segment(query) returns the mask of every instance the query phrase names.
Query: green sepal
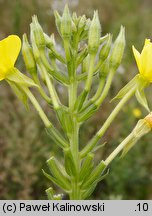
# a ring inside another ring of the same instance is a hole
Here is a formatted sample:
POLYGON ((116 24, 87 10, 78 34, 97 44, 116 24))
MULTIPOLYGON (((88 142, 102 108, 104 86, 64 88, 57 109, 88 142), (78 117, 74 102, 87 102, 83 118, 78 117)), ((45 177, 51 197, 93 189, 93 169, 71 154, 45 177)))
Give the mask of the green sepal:
POLYGON ((76 166, 71 152, 70 148, 66 148, 65 150, 64 148, 65 162, 65 167, 66 171, 69 176, 76 176, 77 175, 76 166))
POLYGON ((29 110, 28 99, 27 95, 25 93, 18 85, 11 81, 7 80, 8 83, 11 87, 15 94, 19 99, 20 100, 22 101, 25 106, 27 110, 29 110))
POLYGON ((69 191, 70 189, 67 185, 66 188, 64 184, 61 183, 63 182, 61 182, 57 179, 47 173, 42 169, 42 171, 46 178, 47 178, 52 182, 61 188, 66 191, 69 191))
POLYGON ((150 111, 146 97, 144 91, 144 89, 139 91, 138 88, 135 94, 136 97, 139 103, 149 112, 150 112, 150 111))
POLYGON ((7 81, 10 81, 18 85, 20 85, 26 87, 30 87, 34 86, 32 87, 38 87, 38 88, 40 87, 36 84, 35 84, 33 80, 20 72, 17 68, 12 68, 14 69, 10 71, 12 72, 8 74, 6 78, 7 81))
POLYGON ((143 78, 139 73, 137 83, 137 89, 135 95, 139 103, 149 112, 150 112, 150 111, 146 97, 144 92, 144 88, 148 86, 149 84, 149 82, 148 82, 144 79, 143 78))

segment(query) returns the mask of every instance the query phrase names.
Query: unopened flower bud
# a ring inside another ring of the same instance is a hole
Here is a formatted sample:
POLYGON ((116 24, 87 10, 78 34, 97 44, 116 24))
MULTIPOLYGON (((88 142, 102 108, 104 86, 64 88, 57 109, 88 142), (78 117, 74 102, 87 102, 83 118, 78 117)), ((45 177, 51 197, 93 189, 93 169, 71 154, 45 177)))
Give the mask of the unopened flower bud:
POLYGON ((35 60, 39 60, 40 56, 40 53, 38 47, 37 47, 34 35, 34 27, 32 22, 30 25, 31 32, 30 30, 30 37, 32 45, 32 48, 35 60))
POLYGON ((61 26, 60 30, 61 28, 61 33, 63 38, 69 38, 71 37, 72 29, 72 21, 69 10, 68 6, 66 5, 64 9, 64 10, 61 21, 61 26))
POLYGON ((90 55, 92 53, 96 54, 97 51, 100 44, 101 28, 100 22, 99 20, 98 13, 96 10, 94 13, 94 16, 89 29, 88 41, 89 51, 90 55))
POLYGON ((86 21, 86 24, 84 28, 85 31, 89 30, 91 23, 91 21, 89 17, 86 21))
POLYGON ((107 75, 109 72, 109 60, 105 60, 107 61, 104 61, 100 69, 99 74, 100 79, 106 79, 107 75))
POLYGON ((55 46, 55 41, 54 34, 53 34, 49 37, 48 35, 44 33, 45 41, 47 47, 51 49, 52 48, 55 46))
POLYGON ((75 11, 72 15, 72 19, 76 26, 78 26, 79 20, 80 22, 81 17, 77 17, 77 15, 75 11))
POLYGON ((102 46, 100 51, 99 56, 100 61, 102 61, 103 62, 108 56, 111 48, 112 36, 109 34, 107 42, 102 46))
POLYGON ((22 53, 25 64, 27 69, 31 74, 36 73, 36 64, 32 50, 32 49, 28 41, 26 34, 25 35, 24 33, 23 38, 22 53))
POLYGON ((58 12, 59 11, 54 11, 55 21, 56 26, 59 34, 61 34, 60 30, 61 24, 61 19, 62 19, 58 12))
POLYGON ((44 48, 45 46, 45 41, 43 32, 42 28, 39 23, 36 15, 35 14, 32 18, 33 27, 33 31, 36 44, 38 48, 44 48))
POLYGON ((77 32, 77 28, 74 22, 72 20, 72 32, 77 32))
POLYGON ((113 68, 116 70, 120 64, 122 59, 123 54, 125 46, 125 29, 122 25, 120 31, 120 32, 114 43, 112 53, 110 59, 110 64, 112 67, 113 68))
POLYGON ((86 17, 87 16, 83 15, 80 20, 78 25, 78 29, 80 30, 84 30, 83 29, 86 23, 86 17))

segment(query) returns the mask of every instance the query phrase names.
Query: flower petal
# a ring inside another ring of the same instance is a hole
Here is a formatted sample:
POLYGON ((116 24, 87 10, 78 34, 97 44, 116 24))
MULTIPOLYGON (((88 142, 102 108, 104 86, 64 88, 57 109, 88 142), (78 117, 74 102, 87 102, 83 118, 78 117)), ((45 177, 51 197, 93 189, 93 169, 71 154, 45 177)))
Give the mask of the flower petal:
POLYGON ((11 35, 6 38, 0 41, 0 80, 4 79, 6 75, 10 69, 10 68, 14 67, 14 65, 19 54, 21 47, 21 41, 19 37, 15 35, 11 35))
POLYGON ((14 66, 15 63, 19 54, 21 47, 21 42, 20 38, 16 35, 11 35, 5 39, 3 40, 5 40, 6 50, 8 56, 11 61, 12 65, 14 66))
POLYGON ((141 74, 145 77, 151 82, 152 80, 152 44, 150 41, 148 44, 147 42, 143 49, 141 55, 142 62, 141 60, 142 67, 142 71, 141 74))
POLYGON ((138 67, 140 73, 142 69, 141 66, 141 57, 140 59, 141 55, 136 49, 133 45, 132 47, 133 53, 138 67))
POLYGON ((146 45, 152 42, 149 41, 151 40, 149 39, 145 39, 145 44, 143 45, 146 45))

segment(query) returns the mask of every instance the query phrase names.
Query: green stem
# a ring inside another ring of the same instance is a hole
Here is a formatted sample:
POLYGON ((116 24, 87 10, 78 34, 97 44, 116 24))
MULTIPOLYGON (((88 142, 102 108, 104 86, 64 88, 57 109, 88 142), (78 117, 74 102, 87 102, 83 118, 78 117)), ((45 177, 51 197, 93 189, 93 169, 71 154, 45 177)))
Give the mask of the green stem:
POLYGON ((84 106, 80 111, 80 112, 84 113, 82 112, 86 112, 85 111, 90 105, 95 103, 95 102, 100 96, 104 86, 105 80, 106 79, 101 79, 99 86, 95 94, 84 106))
POLYGON ((92 81, 93 76, 94 68, 95 55, 90 55, 90 63, 88 75, 85 85, 85 88, 84 89, 88 92, 89 92, 91 87, 92 81))
POLYGON ((73 133, 72 133, 70 142, 71 150, 74 160, 76 167, 76 176, 72 177, 71 176, 71 181, 72 189, 70 195, 70 199, 75 200, 79 200, 81 199, 81 195, 79 182, 80 166, 79 148, 79 126, 77 122, 76 118, 73 118, 73 124, 74 122, 73 129, 73 133))
POLYGON ((96 134, 90 141, 87 145, 81 152, 80 154, 81 158, 85 157, 91 150, 92 152, 92 150, 100 139, 104 134, 115 118, 119 112, 125 104, 132 96, 135 92, 136 88, 132 88, 121 100, 112 112, 105 122, 101 128, 96 134))
POLYGON ((50 78, 45 68, 41 62, 40 61, 39 65, 42 71, 47 85, 50 95, 51 96, 53 105, 55 110, 57 110, 59 107, 59 102, 58 102, 59 100, 56 93, 50 78))
POLYGON ((113 79, 114 73, 114 72, 115 71, 111 70, 107 79, 107 81, 104 88, 102 93, 100 97, 99 97, 95 103, 97 106, 100 106, 104 100, 108 93, 113 79))
POLYGON ((52 126, 52 124, 49 120, 39 104, 34 96, 28 88, 24 87, 22 87, 22 89, 29 98, 32 103, 39 114, 39 115, 44 123, 45 126, 48 127, 52 126))
POLYGON ((69 96, 69 112, 72 117, 73 122, 72 123, 72 131, 69 139, 70 141, 70 146, 72 154, 73 159, 75 164, 76 170, 76 174, 75 176, 71 176, 71 191, 69 195, 71 200, 77 200, 81 199, 80 187, 79 182, 80 165, 79 150, 79 124, 77 121, 77 117, 75 112, 74 107, 77 97, 77 88, 76 69, 76 60, 78 44, 78 40, 74 45, 76 46, 73 49, 73 55, 71 56, 69 52, 69 45, 67 42, 67 40, 64 40, 64 47, 66 55, 67 62, 68 68, 68 72, 70 79, 70 84, 68 88, 69 96))
POLYGON ((33 75, 33 79, 38 86, 39 86, 38 90, 41 95, 47 103, 51 104, 53 102, 51 100, 47 95, 43 89, 39 80, 38 76, 37 75, 33 75))
POLYGON ((104 162, 106 165, 107 167, 112 161, 123 149, 134 137, 134 134, 132 133, 130 134, 126 137, 127 138, 123 140, 119 145, 107 158, 104 162))

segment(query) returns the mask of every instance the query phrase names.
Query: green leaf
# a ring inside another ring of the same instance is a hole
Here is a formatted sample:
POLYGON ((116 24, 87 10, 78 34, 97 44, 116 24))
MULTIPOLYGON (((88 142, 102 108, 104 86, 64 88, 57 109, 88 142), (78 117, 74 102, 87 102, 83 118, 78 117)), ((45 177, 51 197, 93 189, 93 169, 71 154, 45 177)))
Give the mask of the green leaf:
POLYGON ((84 190, 82 189, 87 189, 92 183, 93 185, 93 181, 94 183, 101 175, 105 169, 106 167, 106 163, 105 165, 104 161, 101 161, 96 167, 85 182, 81 185, 81 189, 84 190))
POLYGON ((95 189, 97 184, 101 181, 106 178, 109 173, 109 170, 107 170, 106 174, 103 175, 96 179, 89 187, 89 188, 86 189, 82 194, 82 199, 86 199, 87 198, 92 194, 95 189))
POLYGON ((46 178, 47 178, 52 182, 61 188, 66 191, 69 191, 69 187, 64 187, 66 186, 61 183, 63 182, 61 182, 52 176, 47 173, 43 170, 42 171, 46 178))
POLYGON ((47 164, 53 176, 62 183, 65 187, 65 188, 69 186, 70 184, 70 182, 69 181, 63 173, 59 166, 58 165, 56 159, 52 156, 51 158, 47 160, 47 164))
POLYGON ((65 166, 66 172, 67 172, 69 176, 76 176, 77 175, 75 162, 74 161, 70 148, 66 148, 68 149, 64 149, 65 161, 65 166))
POLYGON ((94 156, 94 154, 90 153, 88 153, 86 157, 87 158, 85 158, 80 171, 80 182, 82 181, 86 181, 84 180, 88 178, 87 177, 91 174, 94 164, 94 160, 93 162, 94 156))

